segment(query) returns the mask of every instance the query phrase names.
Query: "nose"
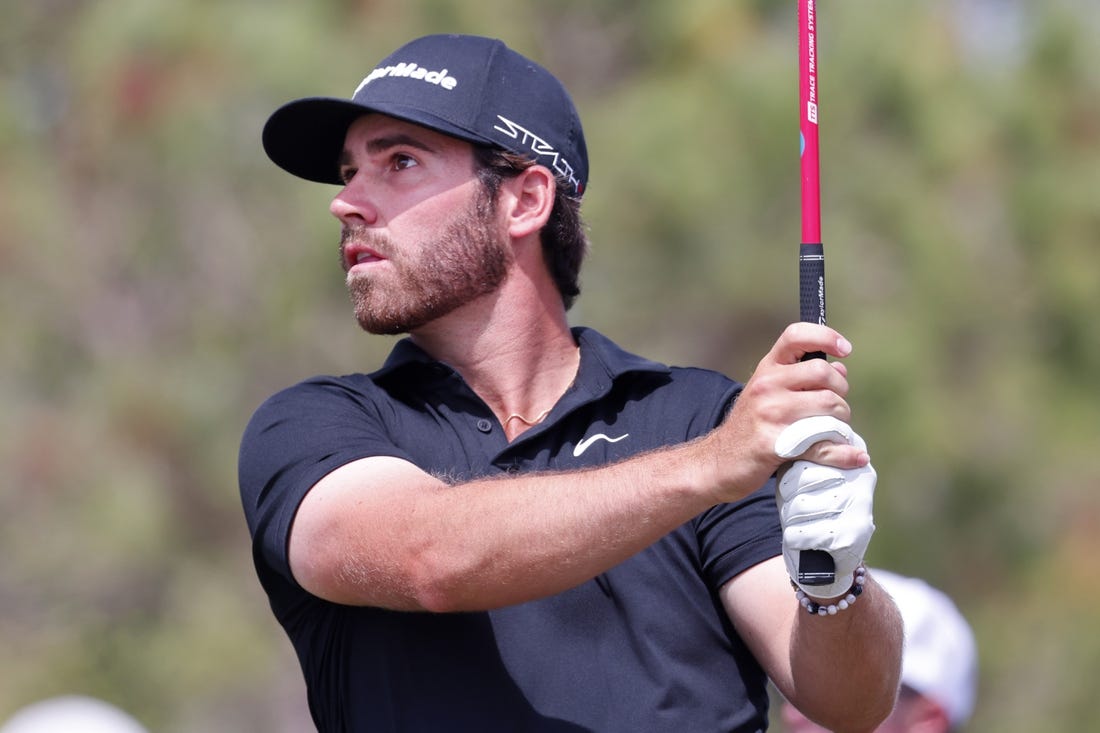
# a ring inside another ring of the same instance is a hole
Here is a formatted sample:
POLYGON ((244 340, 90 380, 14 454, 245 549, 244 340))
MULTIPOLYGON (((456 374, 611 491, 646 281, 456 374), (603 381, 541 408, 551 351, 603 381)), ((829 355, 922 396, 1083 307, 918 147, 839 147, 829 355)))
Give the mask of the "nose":
POLYGON ((363 185, 353 178, 339 191, 330 204, 330 212, 343 223, 364 224, 370 226, 376 224, 378 220, 378 213, 377 209, 365 192, 363 185))

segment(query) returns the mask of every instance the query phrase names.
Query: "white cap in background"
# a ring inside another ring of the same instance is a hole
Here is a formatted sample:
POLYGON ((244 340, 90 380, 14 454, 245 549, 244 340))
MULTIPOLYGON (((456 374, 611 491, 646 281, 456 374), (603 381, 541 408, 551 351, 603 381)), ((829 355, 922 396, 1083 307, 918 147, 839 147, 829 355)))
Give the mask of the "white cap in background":
POLYGON ((971 628, 954 603, 947 595, 920 579, 903 576, 873 567, 870 573, 895 600, 903 619, 905 642, 901 680, 903 684, 936 701, 944 708, 953 727, 960 727, 968 721, 975 705, 978 671, 976 644, 971 628))
POLYGON ((41 701, 23 708, 0 727, 0 733, 148 733, 146 729, 133 718, 117 708, 105 702, 92 698, 80 696, 62 696, 41 701))

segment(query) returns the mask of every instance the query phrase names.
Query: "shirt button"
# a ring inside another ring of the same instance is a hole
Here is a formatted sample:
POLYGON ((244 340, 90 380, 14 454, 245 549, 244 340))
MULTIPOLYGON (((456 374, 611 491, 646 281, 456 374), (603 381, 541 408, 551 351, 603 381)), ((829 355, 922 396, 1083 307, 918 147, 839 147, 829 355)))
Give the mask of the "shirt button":
POLYGON ((492 422, 485 418, 477 419, 476 426, 478 430, 484 433, 488 433, 492 431, 492 422))

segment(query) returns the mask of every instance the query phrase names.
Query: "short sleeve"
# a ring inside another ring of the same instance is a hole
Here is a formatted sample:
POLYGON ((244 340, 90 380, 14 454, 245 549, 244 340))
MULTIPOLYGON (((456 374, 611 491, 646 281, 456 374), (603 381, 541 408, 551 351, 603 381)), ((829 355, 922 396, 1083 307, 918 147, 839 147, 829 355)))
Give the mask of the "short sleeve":
POLYGON ((366 379, 323 377, 303 382, 272 396, 256 410, 245 430, 240 447, 238 469, 239 489, 257 563, 263 563, 292 582, 287 555, 287 545, 294 516, 304 496, 320 479, 340 466, 365 457, 381 455, 409 458, 394 443, 386 428, 386 402, 371 398, 372 384, 366 379))
POLYGON ((764 486, 739 502, 715 506, 695 519, 696 531, 699 542, 703 572, 710 587, 719 588, 731 578, 755 565, 781 553, 782 533, 776 504, 774 479, 770 479, 764 486))

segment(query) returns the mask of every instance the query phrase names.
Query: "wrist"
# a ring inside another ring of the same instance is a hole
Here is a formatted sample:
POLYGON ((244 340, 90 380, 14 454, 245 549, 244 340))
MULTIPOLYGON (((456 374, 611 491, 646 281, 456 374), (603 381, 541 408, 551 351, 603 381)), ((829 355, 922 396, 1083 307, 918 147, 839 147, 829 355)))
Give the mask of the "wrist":
POLYGON ((841 596, 829 599, 821 599, 810 596, 792 580, 791 583, 799 603, 808 614, 821 616, 834 615, 847 609, 856 602, 863 592, 866 579, 866 569, 862 562, 854 570, 852 586, 841 596))
POLYGON ((700 470, 705 490, 715 504, 739 501, 766 484, 779 465, 778 459, 769 461, 752 452, 747 440, 737 440, 728 425, 723 424, 700 440, 690 444, 698 448, 697 460, 693 462, 700 470))

